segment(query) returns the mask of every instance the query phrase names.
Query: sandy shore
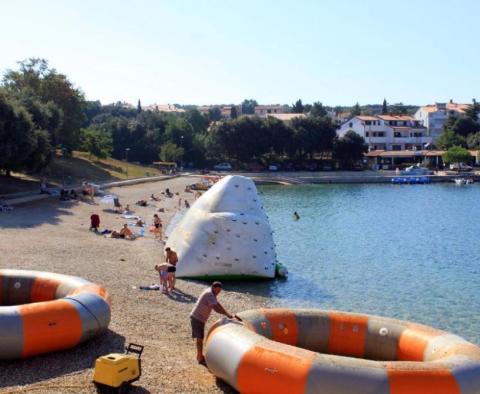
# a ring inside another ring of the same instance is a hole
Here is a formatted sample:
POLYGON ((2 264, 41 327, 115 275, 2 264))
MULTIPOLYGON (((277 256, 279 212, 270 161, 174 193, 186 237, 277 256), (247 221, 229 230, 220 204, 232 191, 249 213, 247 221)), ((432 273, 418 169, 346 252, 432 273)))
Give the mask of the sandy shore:
MULTIPOLYGON (((93 205, 82 202, 61 202, 56 199, 48 200, 18 207, 12 212, 0 214, 0 267, 41 270, 80 276, 104 285, 112 297, 113 306, 110 330, 104 335, 73 349, 22 361, 0 362, 0 393, 93 393, 97 391, 92 383, 94 361, 98 356, 113 352, 122 352, 125 345, 132 341, 145 346, 142 377, 133 387, 132 393, 170 393, 233 392, 230 388, 210 374, 207 369, 196 364, 194 343, 190 336, 189 313, 199 293, 206 287, 206 283, 178 280, 177 285, 180 291, 170 297, 155 291, 140 291, 138 285, 158 282, 157 276, 153 270, 153 265, 163 259, 163 243, 156 241, 148 231, 146 237, 133 241, 111 239, 96 235, 88 230, 90 213, 100 213, 102 228, 119 229, 125 221, 117 214, 104 212, 105 205, 93 205)), ((159 214, 165 225, 177 211, 179 197, 193 203, 193 194, 184 192, 185 185, 194 182, 194 178, 176 178, 159 182, 109 189, 119 195, 122 203, 130 203, 136 214, 150 221, 156 208, 165 208, 165 213, 159 214), (163 199, 148 208, 133 205, 138 200, 148 198, 152 192, 163 199), (181 194, 169 200, 159 193, 167 187, 181 194)), ((266 298, 245 293, 237 286, 227 284, 219 299, 231 313, 261 306, 267 302, 266 298)), ((216 314, 212 314, 209 325, 220 317, 216 314)))

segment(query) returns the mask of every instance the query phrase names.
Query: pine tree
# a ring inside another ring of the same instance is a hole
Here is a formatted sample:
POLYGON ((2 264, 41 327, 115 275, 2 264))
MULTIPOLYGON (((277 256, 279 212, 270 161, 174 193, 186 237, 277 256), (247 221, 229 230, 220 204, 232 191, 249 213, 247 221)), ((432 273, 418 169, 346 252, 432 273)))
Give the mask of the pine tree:
POLYGON ((236 106, 232 106, 230 111, 230 115, 231 119, 236 119, 238 115, 237 112, 237 110, 236 106))
POLYGON ((357 102, 352 109, 351 114, 353 116, 357 116, 361 115, 361 109, 359 103, 357 102))
POLYGON ((466 110, 465 111, 465 115, 472 120, 476 122, 479 119, 480 105, 477 101, 476 103, 476 99, 472 99, 472 104, 468 106, 466 110))
POLYGON ((382 115, 384 115, 388 114, 388 107, 386 99, 384 98, 382 106, 382 115))
POLYGON ((138 113, 142 112, 142 108, 140 99, 139 98, 137 105, 137 113, 138 113))

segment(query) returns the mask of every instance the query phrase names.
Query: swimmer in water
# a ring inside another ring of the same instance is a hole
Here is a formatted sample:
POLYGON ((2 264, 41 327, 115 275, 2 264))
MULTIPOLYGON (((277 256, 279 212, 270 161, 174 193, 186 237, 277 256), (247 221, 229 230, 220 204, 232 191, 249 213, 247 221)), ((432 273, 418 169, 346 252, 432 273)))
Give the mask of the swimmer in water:
POLYGON ((294 219, 295 220, 299 220, 300 218, 299 214, 295 211, 293 215, 294 219))

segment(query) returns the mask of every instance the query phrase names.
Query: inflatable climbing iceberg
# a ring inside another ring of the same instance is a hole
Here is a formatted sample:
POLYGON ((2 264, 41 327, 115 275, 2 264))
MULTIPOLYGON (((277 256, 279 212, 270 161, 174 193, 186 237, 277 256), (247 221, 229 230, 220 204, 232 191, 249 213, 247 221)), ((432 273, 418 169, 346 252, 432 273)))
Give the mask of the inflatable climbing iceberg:
POLYGON ((250 178, 235 175, 224 177, 200 197, 187 211, 182 219, 173 230, 169 237, 167 245, 177 252, 179 259, 177 270, 178 277, 212 280, 217 279, 238 279, 271 278, 275 277, 275 269, 276 257, 271 229, 267 216, 264 211, 255 185, 250 178))

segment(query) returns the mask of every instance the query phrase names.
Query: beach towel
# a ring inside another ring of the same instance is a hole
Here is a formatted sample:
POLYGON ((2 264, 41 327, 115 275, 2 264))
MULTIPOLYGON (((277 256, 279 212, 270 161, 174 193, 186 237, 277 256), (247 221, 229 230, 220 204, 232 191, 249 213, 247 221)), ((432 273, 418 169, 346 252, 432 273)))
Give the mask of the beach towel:
POLYGON ((125 214, 121 215, 122 218, 135 220, 139 220, 140 218, 139 216, 127 214, 125 214))
POLYGON ((141 290, 160 290, 160 286, 157 284, 153 284, 151 285, 140 285, 139 288, 141 290))

